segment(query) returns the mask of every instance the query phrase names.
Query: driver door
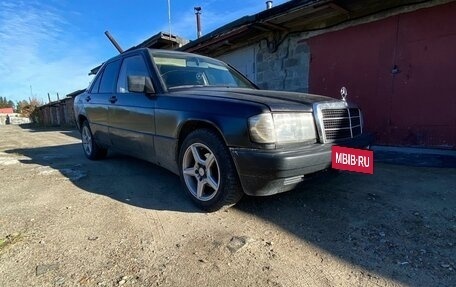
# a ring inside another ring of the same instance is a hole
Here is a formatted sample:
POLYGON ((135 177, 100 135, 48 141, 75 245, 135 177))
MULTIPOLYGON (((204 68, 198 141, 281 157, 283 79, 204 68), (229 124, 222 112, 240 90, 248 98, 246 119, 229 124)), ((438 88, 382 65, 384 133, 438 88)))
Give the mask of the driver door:
POLYGON ((154 95, 149 95, 145 93, 134 93, 128 91, 127 76, 145 76, 150 77, 149 71, 143 56, 140 53, 123 59, 118 78, 115 97, 110 99, 111 104, 109 108, 110 136, 111 142, 114 147, 124 152, 155 163, 154 135, 155 137, 155 106, 156 100, 154 95))

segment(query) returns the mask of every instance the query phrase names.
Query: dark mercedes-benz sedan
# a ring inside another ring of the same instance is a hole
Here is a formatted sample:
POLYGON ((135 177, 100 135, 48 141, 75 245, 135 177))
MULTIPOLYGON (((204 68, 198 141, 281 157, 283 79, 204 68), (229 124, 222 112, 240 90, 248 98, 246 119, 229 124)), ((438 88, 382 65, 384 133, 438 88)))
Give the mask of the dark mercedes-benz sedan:
POLYGON ((353 104, 326 97, 301 93, 261 90, 234 69, 219 60, 188 53, 146 49, 139 49, 123 53, 104 63, 91 84, 85 92, 76 97, 74 107, 77 123, 81 132, 83 150, 87 158, 94 160, 104 158, 110 148, 159 165, 179 175, 186 193, 200 208, 211 211, 232 205, 239 201, 243 194, 261 196, 270 195, 290 190, 307 177, 315 173, 330 169, 331 163, 331 146, 335 144, 350 147, 366 147, 370 142, 370 138, 364 131, 361 111, 353 104))

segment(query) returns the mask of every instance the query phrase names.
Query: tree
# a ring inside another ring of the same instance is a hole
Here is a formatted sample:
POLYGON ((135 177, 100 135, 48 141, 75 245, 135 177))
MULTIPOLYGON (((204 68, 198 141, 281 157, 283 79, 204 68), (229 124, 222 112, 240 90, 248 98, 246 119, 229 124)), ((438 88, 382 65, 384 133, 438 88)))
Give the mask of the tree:
POLYGON ((17 103, 17 107, 16 109, 18 113, 25 117, 30 117, 30 116, 35 110, 35 109, 43 104, 41 101, 35 98, 31 98, 29 101, 25 100, 20 101, 17 103))
POLYGON ((19 101, 18 100, 16 107, 16 111, 17 113, 21 113, 22 109, 26 106, 28 105, 27 101, 23 100, 19 101))
POLYGON ((5 97, 0 97, 0 108, 14 108, 14 106, 15 106, 13 101, 9 100, 5 97))

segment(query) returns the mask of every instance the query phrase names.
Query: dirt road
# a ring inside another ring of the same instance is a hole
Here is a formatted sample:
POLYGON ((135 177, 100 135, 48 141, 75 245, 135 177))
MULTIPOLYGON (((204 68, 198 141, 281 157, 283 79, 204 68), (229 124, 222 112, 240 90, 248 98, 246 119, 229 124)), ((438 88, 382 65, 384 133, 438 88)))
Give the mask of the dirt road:
POLYGON ((207 214, 196 209, 184 195, 177 176, 151 164, 113 153, 105 161, 91 162, 83 157, 78 132, 24 129, 17 126, 0 126, 0 286, 455 286, 456 279, 456 169, 415 167, 377 163, 374 176, 344 173, 334 178, 322 178, 306 183, 297 190, 268 198, 245 197, 237 206, 226 211, 207 214))

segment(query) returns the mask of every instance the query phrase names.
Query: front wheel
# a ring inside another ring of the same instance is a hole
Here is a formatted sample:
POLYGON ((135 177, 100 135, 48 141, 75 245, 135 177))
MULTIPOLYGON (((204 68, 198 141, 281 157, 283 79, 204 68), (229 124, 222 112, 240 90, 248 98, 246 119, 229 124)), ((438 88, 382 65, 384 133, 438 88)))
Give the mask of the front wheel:
POLYGON ((87 120, 83 122, 81 132, 82 145, 84 153, 88 159, 93 160, 95 160, 103 158, 107 155, 107 149, 98 146, 94 139, 93 135, 90 128, 88 121, 87 120))
POLYGON ((184 141, 181 147, 179 157, 180 176, 187 193, 194 202, 201 208, 208 211, 214 211, 231 206, 238 202, 241 198, 243 194, 232 158, 227 147, 217 134, 210 130, 202 129, 190 133, 184 141))

